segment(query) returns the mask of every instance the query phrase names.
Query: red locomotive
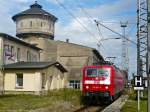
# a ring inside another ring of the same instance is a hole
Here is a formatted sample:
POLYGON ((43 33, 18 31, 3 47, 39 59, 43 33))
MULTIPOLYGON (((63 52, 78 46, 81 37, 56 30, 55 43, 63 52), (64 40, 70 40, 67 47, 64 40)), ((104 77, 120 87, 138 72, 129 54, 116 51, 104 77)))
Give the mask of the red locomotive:
POLYGON ((104 100, 106 99, 110 101, 112 101, 118 97, 123 90, 124 88, 124 78, 122 72, 117 68, 114 65, 110 64, 111 65, 104 64, 106 65, 92 66, 88 66, 83 68, 83 72, 82 87, 82 96, 83 96, 89 99, 89 98, 93 97, 98 96, 98 98, 103 98, 104 100))

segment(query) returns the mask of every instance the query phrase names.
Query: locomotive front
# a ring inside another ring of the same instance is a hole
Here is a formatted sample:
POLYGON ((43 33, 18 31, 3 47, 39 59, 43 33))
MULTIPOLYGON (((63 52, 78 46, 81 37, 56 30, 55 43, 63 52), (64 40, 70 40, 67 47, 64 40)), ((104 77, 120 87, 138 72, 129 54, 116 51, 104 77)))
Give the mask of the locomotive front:
POLYGON ((112 96, 112 85, 111 87, 112 79, 112 71, 111 66, 88 66, 90 67, 85 67, 83 70, 82 88, 82 96, 90 97, 91 96, 98 96, 104 98, 112 96))

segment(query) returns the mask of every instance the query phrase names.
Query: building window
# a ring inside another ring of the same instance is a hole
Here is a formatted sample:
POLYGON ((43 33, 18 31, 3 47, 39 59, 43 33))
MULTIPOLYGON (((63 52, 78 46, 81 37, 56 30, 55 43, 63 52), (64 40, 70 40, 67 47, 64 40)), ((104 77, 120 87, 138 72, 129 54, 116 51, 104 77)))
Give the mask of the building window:
POLYGON ((17 61, 20 61, 20 48, 18 48, 17 51, 17 61))
POLYGON ((4 45, 4 48, 5 56, 9 54, 10 53, 10 49, 9 45, 4 45))
POLYGON ((75 89, 80 89, 80 80, 70 80, 69 83, 69 87, 75 89))
POLYGON ((8 51, 9 51, 9 45, 4 45, 4 49, 8 51))
POLYGON ((11 51, 11 56, 15 55, 14 54, 14 46, 11 46, 10 53, 11 51))
POLYGON ((16 88, 22 88, 23 86, 23 74, 21 73, 17 74, 16 75, 16 88))
POLYGON ((31 55, 29 51, 27 51, 27 61, 31 61, 31 55))
POLYGON ((46 82, 46 77, 45 73, 42 73, 42 87, 44 90, 46 82))
POLYGON ((43 24, 41 21, 41 26, 42 28, 43 24))
POLYGON ((20 27, 23 27, 23 22, 21 22, 20 25, 20 27))
POLYGON ((32 21, 30 21, 30 27, 32 27, 32 21))

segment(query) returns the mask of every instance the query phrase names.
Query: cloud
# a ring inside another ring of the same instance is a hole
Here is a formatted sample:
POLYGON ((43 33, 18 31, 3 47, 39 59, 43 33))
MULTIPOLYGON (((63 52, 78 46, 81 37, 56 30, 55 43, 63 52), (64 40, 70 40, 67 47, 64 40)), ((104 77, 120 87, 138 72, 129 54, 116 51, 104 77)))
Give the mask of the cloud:
POLYGON ((9 1, 20 3, 26 3, 30 1, 31 0, 11 0, 9 1))
MULTIPOLYGON (((57 5, 57 1, 55 0, 45 0, 53 4, 57 5)), ((62 3, 70 1, 68 0, 57 0, 62 3)))
POLYGON ((12 20, 11 17, 15 14, 23 10, 29 8, 27 7, 29 2, 33 2, 35 0, 1 0, 0 3, 1 1, 0 7, 1 11, 0 9, 0 17, 1 19, 0 24, 1 28, 0 26, 0 32, 6 33, 10 34, 14 36, 16 31, 14 30, 16 29, 15 24, 12 20))
MULTIPOLYGON (((72 13, 76 15, 77 19, 81 22, 77 22, 75 18, 72 18, 69 23, 66 23, 65 26, 58 22, 56 26, 56 39, 64 40, 67 38, 69 38, 71 42, 86 45, 90 47, 93 47, 98 48, 97 45, 98 41, 97 40, 102 38, 102 35, 103 35, 104 38, 114 38, 119 37, 119 36, 106 29, 101 26, 100 27, 101 33, 103 34, 99 36, 98 31, 98 30, 95 23, 91 21, 91 17, 89 20, 89 17, 85 14, 83 12, 79 7, 77 10, 73 10, 69 9, 72 13), (83 27, 80 23, 81 23, 86 26, 87 29, 95 35, 94 37, 89 34, 83 27)), ((120 26, 120 21, 127 21, 131 22, 135 21, 136 17, 136 11, 134 16, 134 14, 127 14, 129 13, 133 13, 136 9, 134 4, 137 3, 133 0, 128 0, 124 1, 122 0, 117 1, 119 2, 115 2, 112 4, 101 4, 91 8, 84 8, 84 9, 93 19, 101 18, 97 20, 103 20, 111 23, 103 23, 107 26, 117 32, 122 33, 122 30, 120 26), (115 24, 110 22, 112 22, 119 22, 115 24)), ((110 56, 114 56, 118 58, 114 61, 120 68, 121 66, 122 42, 121 40, 111 40, 111 39, 108 41, 104 41, 102 42, 103 46, 100 47, 100 51, 103 56, 105 57, 110 56)), ((130 62, 129 65, 130 71, 130 75, 132 72, 136 72, 136 46, 130 43, 128 47, 129 47, 129 58, 130 62)), ((135 35, 130 36, 131 34, 135 34, 135 30, 134 28, 130 33, 129 38, 135 40, 135 35)), ((129 24, 126 30, 126 32, 128 32, 132 29, 134 24, 129 24)))
POLYGON ((101 4, 93 8, 89 9, 85 9, 90 15, 97 16, 104 16, 105 19, 105 16, 109 17, 117 15, 121 13, 123 16, 123 14, 131 11, 131 9, 133 9, 135 2, 134 0, 124 0, 126 1, 122 0, 120 0, 111 4, 101 4))

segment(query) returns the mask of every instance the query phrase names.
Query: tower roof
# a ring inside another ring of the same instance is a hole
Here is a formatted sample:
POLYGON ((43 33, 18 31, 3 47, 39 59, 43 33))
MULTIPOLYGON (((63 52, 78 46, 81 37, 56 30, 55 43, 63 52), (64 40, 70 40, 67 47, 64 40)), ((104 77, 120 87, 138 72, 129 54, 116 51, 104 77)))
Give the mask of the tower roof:
POLYGON ((30 4, 30 9, 28 9, 13 16, 12 18, 15 22, 17 18, 22 16, 31 15, 38 15, 49 16, 52 20, 56 21, 57 19, 55 16, 46 11, 41 8, 43 7, 36 2, 38 1, 35 1, 35 3, 31 5, 30 4))

